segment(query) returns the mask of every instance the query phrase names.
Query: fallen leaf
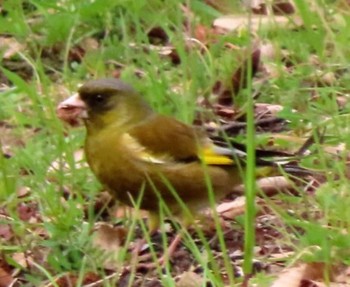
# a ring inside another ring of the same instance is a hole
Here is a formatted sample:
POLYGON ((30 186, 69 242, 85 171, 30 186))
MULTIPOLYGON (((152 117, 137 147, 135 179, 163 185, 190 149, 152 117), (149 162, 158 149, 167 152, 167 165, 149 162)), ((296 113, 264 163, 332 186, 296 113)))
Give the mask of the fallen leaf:
POLYGON ((165 45, 168 43, 169 39, 169 37, 166 32, 162 27, 157 26, 150 29, 147 34, 149 41, 152 45, 165 45))
POLYGON ((283 271, 270 287, 287 287, 285 286, 292 287, 300 287, 300 284, 304 276, 307 267, 306 263, 302 265, 297 267, 290 267, 283 271))
POLYGON ((269 2, 268 5, 265 3, 263 3, 267 1, 255 1, 257 0, 251 2, 258 2, 253 4, 255 5, 250 7, 252 7, 252 9, 253 13, 257 14, 266 15, 270 14, 270 12, 274 15, 290 15, 295 13, 295 9, 292 3, 290 3, 287 1, 272 1, 272 3, 269 2), (270 10, 268 6, 272 7, 270 8, 270 10))
POLYGON ((115 270, 121 263, 118 257, 122 245, 127 235, 128 229, 119 226, 115 227, 106 223, 98 223, 94 229, 93 246, 99 250, 102 251, 105 256, 103 264, 103 267, 110 270, 115 270))
MULTIPOLYGON (((56 286, 63 287, 77 286, 77 283, 80 278, 81 274, 77 275, 72 272, 60 276, 56 281, 55 284, 49 285, 47 286, 50 287, 56 286)), ((82 283, 78 285, 81 286, 91 286, 89 287, 96 286, 103 286, 99 283, 102 283, 101 277, 95 273, 91 272, 88 272, 83 275, 82 283)))
POLYGON ((255 106, 255 114, 257 114, 257 118, 261 118, 262 115, 267 116, 265 115, 273 116, 277 116, 279 112, 283 110, 284 107, 282 105, 263 103, 256 103, 255 106))
POLYGON ((245 211, 245 205, 246 201, 244 196, 241 196, 230 202, 224 202, 217 206, 216 211, 223 217, 232 219, 236 217, 237 216, 242 215, 245 211))
POLYGON ((0 224, 0 238, 1 238, 6 241, 7 241, 11 240, 14 236, 14 234, 9 224, 0 224))
POLYGON ((19 43, 15 38, 11 37, 0 37, 0 52, 2 52, 2 58, 5 59, 9 59, 11 58, 19 52, 23 51, 25 49, 24 45, 19 43))
POLYGON ((17 252, 13 254, 12 255, 12 259, 23 268, 25 269, 28 268, 28 262, 32 261, 31 260, 24 252, 17 252))
MULTIPOLYGON (((257 185, 258 187, 261 191, 263 193, 267 196, 272 196, 284 190, 294 190, 294 186, 286 177, 282 176, 272 176, 274 177, 270 177, 262 178, 257 181, 257 185)), ((244 185, 240 185, 234 188, 234 192, 240 193, 244 192, 245 188, 244 185)))
POLYGON ((94 229, 94 238, 93 243, 95 247, 98 247, 104 250, 114 252, 118 252, 122 243, 125 239, 127 234, 127 229, 123 227, 118 227, 120 226, 115 227, 106 223, 98 223, 94 229))
MULTIPOLYGON (((321 262, 312 262, 314 263, 302 264, 295 267, 291 267, 282 272, 278 278, 270 287, 284 287, 286 286, 291 287, 308 286, 312 287, 317 286, 325 286, 323 285, 318 285, 317 281, 324 282, 325 271, 329 270, 329 266, 326 266, 326 264, 321 262)), ((334 273, 337 272, 337 268, 334 266, 332 266, 329 276, 331 281, 334 282, 334 273)), ((339 285, 333 285, 336 286, 341 286, 339 285)), ((331 286, 327 284, 326 286, 331 286)))
POLYGON ((38 214, 38 208, 36 204, 32 203, 22 203, 17 206, 17 212, 20 219, 24 221, 31 222, 36 221, 36 218, 38 214))
POLYGON ((11 273, 12 269, 3 259, 0 259, 0 287, 6 287, 11 286, 15 279, 12 275, 11 273))
POLYGON ((18 186, 17 193, 17 197, 19 198, 23 198, 29 196, 31 192, 31 189, 29 187, 25 186, 20 186, 19 188, 18 186))
POLYGON ((181 274, 179 279, 176 283, 175 286, 178 287, 198 287, 203 286, 204 280, 201 276, 196 273, 192 272, 193 271, 189 271, 181 274))
POLYGON ((290 17, 283 16, 263 15, 252 15, 250 21, 248 15, 244 16, 245 15, 227 15, 221 17, 214 20, 213 26, 217 28, 225 29, 228 31, 233 31, 241 29, 249 29, 252 31, 256 31, 262 28, 267 28, 267 27, 271 28, 275 27, 282 28, 294 27, 293 21, 291 21, 290 17))

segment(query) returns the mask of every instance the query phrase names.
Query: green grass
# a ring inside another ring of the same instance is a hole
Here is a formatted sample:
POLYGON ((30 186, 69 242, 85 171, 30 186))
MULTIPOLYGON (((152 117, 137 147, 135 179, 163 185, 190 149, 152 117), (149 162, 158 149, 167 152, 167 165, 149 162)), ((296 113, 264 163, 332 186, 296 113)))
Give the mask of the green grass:
MULTIPOLYGON (((200 96, 211 98, 211 88, 217 80, 228 81, 239 64, 240 51, 225 49, 225 43, 230 42, 241 47, 248 47, 252 37, 244 30, 221 36, 203 52, 200 45, 189 50, 183 34, 185 21, 189 21, 193 29, 198 24, 209 25, 221 13, 199 1, 189 1, 194 17, 188 18, 179 7, 179 1, 167 1, 166 8, 163 1, 76 1, 4 0, 0 17, 0 36, 14 37, 24 48, 10 59, 2 58, 1 72, 11 83, 11 87, 0 91, 0 121, 2 130, 1 147, 11 155, 10 159, 0 158, 0 207, 9 214, 0 218, 0 224, 10 224, 16 240, 0 239, 1 255, 12 265, 22 270, 27 281, 26 286, 35 286, 44 281, 54 282, 57 277, 73 270, 82 281, 87 270, 103 275, 103 256, 92 244, 91 231, 97 217, 93 207, 95 198, 101 187, 87 166, 79 167, 73 153, 83 145, 84 129, 66 129, 56 117, 55 109, 58 102, 76 90, 78 84, 89 78, 109 76, 118 71, 124 80, 134 85, 160 113, 169 114, 188 123, 192 122, 198 109, 196 99, 200 96), (182 62, 175 66, 168 57, 161 56, 157 51, 148 49, 150 43, 147 34, 155 26, 161 26, 169 36, 169 41, 176 49, 182 62), (47 253, 45 262, 36 261, 35 269, 19 266, 13 258, 15 253, 35 254, 35 249, 47 253), (35 203, 42 217, 38 220, 26 221, 20 218, 17 206, 35 203), (79 61, 71 54, 88 38, 93 38, 99 43, 98 49, 88 49, 79 61), (18 191, 27 188, 29 193, 19 198, 18 191), (60 168, 49 169, 54 161, 60 168), (18 62, 27 68, 16 69, 18 62), (45 238, 38 233, 40 229, 45 231, 45 238), (136 73, 142 71, 142 80, 136 73), (68 194, 63 200, 63 191, 68 194)), ((350 53, 348 32, 350 24, 349 16, 339 8, 340 1, 310 1, 319 8, 312 11, 305 1, 295 1, 305 26, 295 30, 278 27, 258 30, 257 34, 262 40, 273 44, 277 54, 287 51, 286 60, 294 66, 287 72, 280 57, 270 60, 278 70, 278 76, 270 78, 261 87, 258 101, 284 105, 280 115, 290 121, 289 127, 299 136, 316 127, 326 128, 325 142, 314 144, 315 156, 304 160, 306 166, 313 166, 327 171, 327 182, 313 195, 295 196, 279 195, 285 206, 280 207, 271 199, 267 199, 268 205, 284 225, 272 227, 284 235, 281 241, 295 251, 295 255, 285 265, 298 261, 348 265, 349 198, 346 158, 349 145, 349 103, 340 110, 336 101, 341 94, 346 100, 350 82, 347 59, 350 53), (347 147, 335 158, 323 150, 326 145, 336 146, 342 143, 347 147), (329 84, 322 84, 326 73, 333 73, 337 79, 329 84)), ((217 264, 204 235, 198 230, 204 249, 199 248, 187 232, 184 237, 186 245, 193 250, 194 257, 203 265, 204 273, 214 286, 224 286, 217 264)), ((248 253, 254 246, 254 182, 250 179, 247 199, 250 207, 245 219, 232 224, 242 230, 245 224, 247 230, 245 271, 250 273, 253 254, 248 253)), ((236 97, 237 105, 248 112, 249 132, 246 137, 252 149, 253 136, 251 106, 247 96, 255 87, 252 82, 248 89, 236 97)), ((169 267, 161 280, 164 286, 176 286, 169 267)), ((267 286, 272 279, 259 273, 254 279, 267 286)), ((135 219, 130 219, 132 228, 126 240, 132 242, 135 219)), ((121 251, 119 262, 127 260, 128 254, 121 251)), ((219 230, 218 237, 225 252, 223 236, 219 230)), ((282 147, 294 147, 292 143, 281 142, 282 147)), ((231 285, 239 283, 240 279, 233 279, 230 274, 231 285)), ((249 167, 251 179, 254 167, 251 162, 249 167)), ((164 237, 164 246, 168 243, 164 237)))

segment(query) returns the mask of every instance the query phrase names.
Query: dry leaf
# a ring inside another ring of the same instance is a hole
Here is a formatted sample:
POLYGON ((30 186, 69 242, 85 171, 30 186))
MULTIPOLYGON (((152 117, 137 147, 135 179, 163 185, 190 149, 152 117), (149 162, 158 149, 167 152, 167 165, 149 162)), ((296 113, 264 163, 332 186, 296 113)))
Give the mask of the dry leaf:
POLYGON ((233 31, 241 29, 249 29, 252 31, 256 31, 261 28, 272 27, 277 27, 281 28, 285 27, 287 28, 293 25, 289 17, 283 16, 261 15, 255 15, 251 16, 251 22, 249 22, 249 17, 242 15, 228 15, 215 19, 213 25, 214 27, 224 29, 229 31, 233 31))
POLYGON ((278 113, 282 111, 284 107, 282 105, 263 103, 256 103, 255 106, 255 113, 259 115, 264 114, 264 115, 269 114, 267 115, 277 116, 278 113))
POLYGON ((13 237, 14 239, 14 234, 12 230, 10 225, 9 224, 5 224, 1 223, 0 226, 0 238, 6 241, 10 241, 13 237))
POLYGON ((83 39, 80 44, 84 49, 87 53, 89 51, 94 51, 99 49, 99 43, 96 39, 91 37, 86 37, 88 38, 83 39))
POLYGON ((287 287, 285 286, 292 287, 300 287, 300 284, 303 278, 304 278, 304 274, 307 267, 307 264, 300 265, 302 266, 288 268, 280 274, 278 278, 270 287, 287 287))
MULTIPOLYGON (((315 262, 313 263, 303 264, 297 267, 293 267, 287 268, 271 286, 272 287, 283 287, 287 286, 289 287, 310 286, 325 286, 323 285, 318 285, 317 281, 318 282, 323 282, 325 274, 324 273, 328 268, 325 263, 319 262, 315 262)), ((332 268, 330 276, 330 280, 333 281, 334 274, 337 268, 332 268)), ((333 285, 336 286, 341 286, 339 285, 333 285)))
POLYGON ((119 226, 115 227, 106 223, 98 223, 94 229, 95 230, 94 234, 94 238, 93 242, 94 246, 106 251, 113 252, 119 252, 121 244, 122 244, 125 239, 127 234, 127 230, 124 228, 119 226))
POLYGON ((110 270, 114 270, 119 267, 122 263, 119 259, 119 253, 122 245, 127 235, 127 229, 119 226, 115 227, 106 223, 98 223, 94 229, 93 246, 99 250, 104 254, 104 258, 103 267, 110 270))
POLYGON ((28 203, 22 203, 18 204, 17 208, 17 212, 19 217, 21 220, 33 223, 37 222, 38 212, 38 208, 36 204, 32 202, 28 203))
POLYGON ((280 0, 272 1, 268 1, 268 3, 266 3, 267 1, 266 0, 262 1, 262 0, 258 1, 254 0, 254 6, 251 5, 252 10, 254 14, 261 14, 266 15, 270 14, 277 15, 290 15, 295 13, 295 9, 292 3, 290 3, 286 1, 285 2, 280 0))
POLYGON ((169 40, 169 36, 168 36, 166 31, 161 27, 159 26, 157 26, 152 28, 148 31, 147 35, 150 43, 154 45, 165 45, 167 44, 169 40))
POLYGON ((245 211, 245 205, 246 201, 244 196, 241 196, 230 202, 225 202, 217 206, 216 211, 223 217, 232 219, 237 216, 242 215, 245 211))
MULTIPOLYGON (((338 155, 343 154, 346 150, 347 152, 347 148, 345 143, 340 143, 336 146, 324 146, 324 151, 330 154, 334 155, 338 155)), ((350 158, 350 156, 347 157, 350 158)))
MULTIPOLYGON (((84 153, 83 149, 78 149, 80 150, 76 150, 73 155, 75 167, 75 169, 79 169, 88 167, 88 166, 85 160, 84 153)), ((69 169, 69 165, 65 162, 62 161, 58 159, 54 161, 53 161, 50 166, 48 170, 48 172, 52 172, 56 170, 60 170, 62 168, 66 171, 68 172, 70 168, 69 169)), ((64 153, 62 156, 62 158, 66 158, 68 156, 64 153)))
POLYGON ((278 55, 277 50, 276 52, 276 47, 271 43, 266 43, 261 45, 260 46, 260 55, 262 60, 265 61, 272 61, 276 60, 276 59, 278 55))
POLYGON ((2 58, 5 59, 9 59, 15 55, 19 52, 23 51, 25 47, 16 40, 15 38, 11 37, 0 37, 0 51, 2 54, 2 58))
POLYGON ((220 81, 216 82, 213 87, 213 93, 218 95, 218 102, 220 105, 229 106, 229 109, 223 110, 219 110, 216 112, 218 115, 227 117, 233 114, 232 108, 233 96, 238 94, 239 91, 247 87, 248 80, 247 77, 247 70, 250 64, 251 68, 251 77, 254 77, 259 70, 260 66, 260 49, 258 43, 254 43, 252 46, 252 51, 246 50, 241 52, 243 56, 241 60, 241 64, 234 70, 231 78, 228 83, 220 81))
POLYGON ((180 278, 176 284, 174 285, 177 287, 198 287, 203 286, 204 280, 201 276, 196 273, 192 272, 193 271, 189 271, 181 274, 180 278))
MULTIPOLYGON (((293 189, 293 186, 290 181, 283 176, 272 176, 274 177, 270 177, 262 178, 257 181, 257 185, 261 192, 268 196, 272 196, 284 190, 288 190, 293 189)), ((244 192, 245 188, 244 185, 240 185, 234 188, 234 192, 240 193, 244 192)))
POLYGON ((332 280, 338 283, 344 283, 344 285, 350 286, 350 267, 348 266, 344 266, 337 269, 340 269, 336 271, 333 277, 334 277, 334 280, 332 280))
POLYGON ((27 264, 33 260, 24 253, 22 252, 17 252, 12 255, 12 259, 23 268, 25 269, 29 267, 27 264))
POLYGON ((29 187, 25 186, 21 186, 17 188, 17 197, 19 198, 23 198, 29 196, 31 192, 31 189, 29 187))
POLYGON ((14 282, 15 278, 14 279, 11 273, 12 268, 2 259, 0 259, 0 287, 4 287, 11 286, 12 283, 14 282))

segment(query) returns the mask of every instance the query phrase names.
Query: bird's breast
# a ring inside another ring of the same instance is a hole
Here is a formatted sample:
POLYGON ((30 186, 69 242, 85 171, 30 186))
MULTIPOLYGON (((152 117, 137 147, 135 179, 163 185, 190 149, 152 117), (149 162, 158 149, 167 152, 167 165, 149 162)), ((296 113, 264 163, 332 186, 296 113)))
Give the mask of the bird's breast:
POLYGON ((130 197, 129 192, 135 199, 143 184, 145 177, 144 170, 133 161, 134 156, 128 148, 128 147, 124 145, 120 137, 112 133, 102 133, 95 137, 88 136, 85 145, 85 151, 88 163, 91 169, 101 183, 105 185, 114 196, 123 202, 130 204, 130 197))

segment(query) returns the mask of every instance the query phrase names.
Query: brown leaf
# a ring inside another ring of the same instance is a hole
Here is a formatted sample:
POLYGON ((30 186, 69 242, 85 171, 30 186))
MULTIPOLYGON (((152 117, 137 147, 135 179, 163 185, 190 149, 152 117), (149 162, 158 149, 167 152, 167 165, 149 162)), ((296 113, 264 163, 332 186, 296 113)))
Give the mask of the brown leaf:
POLYGON ((281 2, 274 3, 272 6, 273 14, 276 15, 290 15, 295 13, 295 9, 292 3, 286 1, 286 2, 281 1, 281 2))
POLYGON ((103 267, 109 270, 114 270, 119 267, 122 263, 120 262, 119 255, 120 249, 126 238, 128 230, 125 228, 119 226, 115 227, 106 223, 98 223, 94 229, 93 246, 99 250, 104 254, 104 258, 103 267))
POLYGON ((157 26, 152 28, 151 28, 147 35, 150 43, 154 45, 158 45, 160 44, 165 45, 169 41, 169 37, 166 32, 162 27, 157 26))
POLYGON ((26 203, 22 203, 17 206, 17 212, 18 214, 20 219, 24 221, 29 221, 32 219, 36 218, 38 214, 38 210, 36 204, 32 203, 24 204, 26 203))
POLYGON ((24 252, 17 252, 13 254, 12 255, 12 259, 23 268, 28 268, 28 262, 31 261, 31 257, 30 259, 24 252))
POLYGON ((108 224, 104 223, 100 223, 93 229, 95 229, 94 240, 93 239, 94 246, 98 247, 106 251, 118 252, 122 243, 123 243, 126 237, 127 233, 127 229, 122 227, 114 227, 108 224))
POLYGON ((334 281, 338 283, 344 283, 348 285, 349 287, 350 283, 350 268, 349 266, 345 266, 341 268, 339 268, 339 269, 334 276, 334 281))
POLYGON ((241 66, 237 69, 232 78, 232 85, 234 88, 236 94, 240 89, 245 88, 247 87, 247 83, 248 81, 247 77, 247 73, 249 62, 252 66, 251 67, 251 74, 253 78, 255 74, 256 74, 259 68, 260 62, 260 48, 254 48, 251 55, 248 55, 248 56, 243 62, 241 66))
POLYGON ((3 59, 9 59, 11 58, 19 52, 23 51, 25 49, 24 45, 20 44, 15 38, 11 37, 0 37, 0 50, 3 59))
POLYGON ((12 284, 15 279, 12 275, 11 273, 12 271, 12 267, 7 264, 4 259, 1 258, 0 261, 0 287, 3 287, 12 286, 12 284))
POLYGON ((7 241, 11 240, 14 236, 14 234, 12 230, 10 225, 8 224, 0 224, 0 238, 1 238, 6 241, 7 241))
POLYGON ((94 51, 99 49, 100 48, 100 44, 99 43, 96 39, 91 37, 87 37, 82 40, 80 44, 83 48, 84 46, 85 51, 89 52, 90 51, 94 51))
MULTIPOLYGON (((48 285, 48 287, 58 286, 61 287, 66 287, 77 286, 77 284, 79 277, 78 275, 71 272, 63 275, 57 279, 54 285, 48 285)), ((101 277, 95 273, 91 272, 86 272, 88 273, 85 273, 83 278, 82 283, 83 286, 87 286, 91 284, 90 286, 103 286, 99 284, 94 285, 94 283, 98 283, 97 281, 101 281, 101 277)), ((80 283, 79 286, 81 286, 80 283)))
MULTIPOLYGON (((295 13, 295 9, 292 3, 285 1, 273 1, 272 5, 271 6, 271 11, 273 15, 290 15, 295 13)), ((269 13, 270 12, 266 3, 260 3, 251 8, 254 14, 264 15, 268 15, 269 13)), ((263 1, 258 1, 261 2, 265 2, 263 1)))
POLYGON ((201 276, 191 271, 186 272, 182 273, 178 281, 175 285, 177 287, 198 287, 203 286, 204 280, 201 276))
POLYGON ((236 10, 235 2, 231 0, 205 0, 205 3, 209 6, 213 7, 215 10, 219 11, 224 14, 226 14, 236 10))
POLYGON ((70 48, 68 55, 69 62, 76 62, 80 63, 84 57, 86 53, 85 49, 81 46, 79 45, 70 48))
MULTIPOLYGON (((257 181, 257 185, 258 187, 264 195, 268 196, 272 196, 281 192, 282 191, 294 191, 294 185, 287 179, 283 176, 272 176, 274 177, 270 177, 262 178, 257 181)), ((244 187, 245 186, 241 185, 234 188, 234 192, 240 193, 244 192, 244 187)))
POLYGON ((228 86, 219 81, 214 84, 213 91, 214 93, 218 94, 218 103, 222 105, 232 105, 233 95, 235 95, 242 89, 246 88, 248 82, 247 75, 248 65, 251 64, 251 76, 253 77, 258 71, 260 63, 260 48, 253 48, 252 53, 246 56, 242 61, 241 65, 234 71, 230 82, 228 86))
POLYGON ((284 107, 281 105, 272 104, 264 103, 256 103, 255 106, 255 113, 257 118, 262 118, 267 116, 277 116, 278 113, 282 111, 284 107))
POLYGON ((226 202, 222 203, 216 207, 216 211, 222 216, 226 218, 232 219, 236 217, 237 216, 244 214, 245 210, 245 196, 241 196, 230 202, 226 202))
POLYGON ((271 287, 287 287, 285 286, 292 287, 300 287, 300 284, 303 278, 304 278, 304 274, 308 265, 304 264, 303 265, 296 267, 292 267, 288 268, 283 272, 279 275, 277 280, 275 280, 271 287))
MULTIPOLYGON (((284 286, 292 287, 296 287, 305 286, 309 287, 320 286, 324 286, 323 284, 319 285, 316 281, 324 282, 325 271, 329 270, 329 266, 326 266, 326 264, 321 262, 312 262, 314 263, 303 264, 296 267, 291 267, 286 269, 270 287, 286 287, 284 286)), ((344 269, 332 266, 331 270, 330 279, 332 281, 334 281, 335 273, 344 269)), ((336 286, 341 286, 339 285, 333 285, 336 286)))
POLYGON ((29 196, 31 192, 31 189, 29 187, 25 186, 22 186, 17 189, 17 194, 18 198, 23 198, 29 196))

